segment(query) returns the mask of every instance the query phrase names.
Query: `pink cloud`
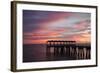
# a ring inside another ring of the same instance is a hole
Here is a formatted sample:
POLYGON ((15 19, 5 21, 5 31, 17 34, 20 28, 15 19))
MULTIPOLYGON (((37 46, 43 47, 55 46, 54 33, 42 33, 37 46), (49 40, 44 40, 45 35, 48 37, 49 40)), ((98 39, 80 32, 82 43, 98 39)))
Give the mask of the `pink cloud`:
POLYGON ((73 26, 73 28, 78 29, 84 29, 88 27, 90 23, 89 21, 82 21, 78 23, 73 26))

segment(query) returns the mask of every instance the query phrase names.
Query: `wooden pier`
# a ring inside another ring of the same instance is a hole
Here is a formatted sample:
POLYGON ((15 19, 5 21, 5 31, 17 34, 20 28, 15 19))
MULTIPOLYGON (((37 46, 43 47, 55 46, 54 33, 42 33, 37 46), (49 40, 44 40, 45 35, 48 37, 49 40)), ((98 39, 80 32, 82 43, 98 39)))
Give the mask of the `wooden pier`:
POLYGON ((46 48, 46 53, 47 57, 52 56, 50 55, 57 56, 68 56, 73 57, 73 56, 77 59, 90 59, 90 56, 91 48, 90 44, 79 44, 74 41, 69 41, 55 40, 57 41, 53 40, 49 40, 51 41, 47 41, 46 48))

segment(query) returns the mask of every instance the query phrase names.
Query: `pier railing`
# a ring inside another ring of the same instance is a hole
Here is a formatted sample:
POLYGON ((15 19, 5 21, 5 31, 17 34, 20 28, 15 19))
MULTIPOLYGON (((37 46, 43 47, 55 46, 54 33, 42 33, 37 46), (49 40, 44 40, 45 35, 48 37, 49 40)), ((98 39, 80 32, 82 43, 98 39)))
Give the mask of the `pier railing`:
POLYGON ((71 56, 69 57, 74 56, 78 59, 90 59, 90 54, 91 48, 90 44, 78 44, 74 41, 65 41, 59 40, 53 41, 55 40, 49 40, 51 41, 47 41, 46 48, 47 57, 48 56, 52 55, 51 54, 55 56, 62 55, 71 56))

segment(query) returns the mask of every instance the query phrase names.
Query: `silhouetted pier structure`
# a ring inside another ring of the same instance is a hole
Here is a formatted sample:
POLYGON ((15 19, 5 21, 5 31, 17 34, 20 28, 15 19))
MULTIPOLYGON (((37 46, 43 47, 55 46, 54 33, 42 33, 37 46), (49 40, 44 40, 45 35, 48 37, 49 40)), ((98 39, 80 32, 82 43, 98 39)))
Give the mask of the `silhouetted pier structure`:
POLYGON ((58 55, 63 56, 75 57, 77 59, 90 59, 90 53, 91 49, 90 51, 91 47, 90 44, 81 44, 77 43, 74 41, 69 41, 55 40, 57 41, 53 40, 49 40, 51 41, 47 41, 47 47, 46 45, 47 49, 46 47, 46 53, 47 57, 52 56, 50 55, 56 56, 60 56, 58 55))

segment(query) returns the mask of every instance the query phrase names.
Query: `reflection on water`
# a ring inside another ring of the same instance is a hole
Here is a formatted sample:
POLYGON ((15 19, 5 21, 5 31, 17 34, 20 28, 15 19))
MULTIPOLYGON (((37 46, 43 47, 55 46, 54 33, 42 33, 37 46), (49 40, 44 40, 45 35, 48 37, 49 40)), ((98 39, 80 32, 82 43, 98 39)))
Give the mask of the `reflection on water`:
POLYGON ((86 59, 90 59, 90 50, 91 52, 90 48, 85 48, 77 46, 78 47, 62 47, 56 48, 58 47, 54 48, 56 47, 48 47, 44 44, 30 44, 28 45, 23 45, 23 62, 30 62, 45 61, 54 61, 58 60, 56 61, 63 60, 75 60, 86 59))

